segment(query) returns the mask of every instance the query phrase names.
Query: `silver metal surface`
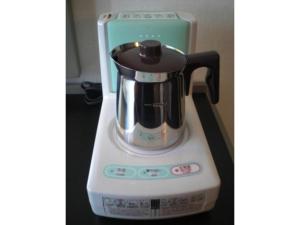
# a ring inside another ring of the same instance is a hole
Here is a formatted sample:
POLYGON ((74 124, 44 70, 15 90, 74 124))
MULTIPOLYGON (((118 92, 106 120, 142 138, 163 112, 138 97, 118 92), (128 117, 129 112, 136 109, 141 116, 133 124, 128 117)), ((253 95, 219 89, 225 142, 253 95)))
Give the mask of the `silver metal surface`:
POLYGON ((128 79, 124 76, 119 74, 116 105, 117 109, 116 116, 117 130, 120 137, 129 144, 137 146, 151 150, 167 148, 177 142, 182 135, 184 130, 185 108, 185 92, 183 83, 183 75, 179 73, 180 74, 172 75, 173 78, 161 83, 141 83, 134 80, 128 79))
POLYGON ((172 149, 171 147, 176 146, 179 142, 180 144, 185 133, 185 125, 178 129, 173 129, 165 123, 159 127, 154 129, 148 129, 139 124, 138 122, 133 130, 124 130, 116 120, 116 133, 119 138, 124 142, 138 148, 130 148, 129 152, 130 151, 134 152, 138 152, 142 154, 148 154, 142 150, 153 150, 151 154, 157 154, 164 153, 172 149), (151 137, 150 140, 145 137, 151 137))
MULTIPOLYGON (((120 64, 116 58, 117 58, 117 54, 124 52, 130 49, 139 47, 141 43, 137 42, 132 42, 130 43, 126 43, 116 47, 112 50, 110 54, 119 71, 121 71, 121 74, 130 76, 130 78, 139 82, 148 83, 164 82, 171 78, 175 75, 176 75, 181 71, 174 71, 155 73, 152 72, 138 71, 132 69, 120 64)), ((177 52, 180 54, 185 55, 184 52, 180 51, 180 50, 168 45, 163 45, 163 47, 164 47, 177 52)))
MULTIPOLYGON (((182 71, 185 64, 183 64, 183 68, 179 65, 177 71, 163 71, 154 73, 145 71, 137 71, 120 64, 118 60, 118 54, 131 49, 139 47, 140 42, 133 42, 118 46, 111 52, 111 56, 115 63, 118 70, 116 114, 116 126, 118 135, 126 142, 132 145, 150 150, 164 149, 176 143, 182 136, 184 132, 185 110, 185 92, 184 79, 182 71)), ((169 46, 163 46, 178 52, 183 55, 185 54, 179 50, 169 46)))
POLYGON ((135 73, 134 79, 139 82, 148 83, 162 82, 166 81, 171 78, 170 74, 168 73, 153 73, 137 71, 135 73))

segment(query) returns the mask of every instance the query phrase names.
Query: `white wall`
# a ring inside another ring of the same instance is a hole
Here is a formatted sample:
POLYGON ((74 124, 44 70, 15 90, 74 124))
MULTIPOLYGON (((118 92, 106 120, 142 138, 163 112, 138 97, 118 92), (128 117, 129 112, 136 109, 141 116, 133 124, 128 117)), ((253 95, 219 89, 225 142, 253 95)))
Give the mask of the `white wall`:
MULTIPOLYGON (((83 80, 100 81, 100 75, 97 40, 97 31, 96 23, 98 15, 104 12, 110 11, 133 10, 165 10, 184 11, 189 12, 195 15, 198 22, 198 38, 196 47, 197 51, 216 50, 220 53, 221 59, 221 71, 220 76, 221 80, 220 87, 220 101, 217 105, 216 109, 221 119, 221 127, 226 133, 228 144, 232 146, 234 141, 234 73, 233 69, 234 51, 234 0, 140 0, 93 0, 89 1, 83 0, 71 0, 72 9, 73 11, 76 37, 78 42, 80 64, 82 73, 80 78, 70 79, 67 82, 80 82, 83 80)), ((197 76, 202 73, 204 71, 198 71, 197 76)))

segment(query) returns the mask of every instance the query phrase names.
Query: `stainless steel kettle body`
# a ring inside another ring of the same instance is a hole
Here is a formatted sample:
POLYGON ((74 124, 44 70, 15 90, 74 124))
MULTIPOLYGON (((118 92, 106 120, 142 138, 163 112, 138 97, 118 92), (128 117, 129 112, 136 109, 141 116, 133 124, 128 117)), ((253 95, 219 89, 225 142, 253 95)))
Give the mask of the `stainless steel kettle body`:
POLYGON ((142 82, 130 79, 120 73, 118 77, 117 94, 117 129, 119 134, 127 143, 146 148, 154 149, 167 147, 175 143, 182 135, 184 127, 185 108, 185 97, 183 77, 182 73, 179 73, 170 79, 163 82, 142 82))
MULTIPOLYGON (((118 59, 117 54, 142 44, 136 42, 123 45, 116 48, 112 51, 111 55, 115 62, 118 70, 116 111, 116 125, 118 134, 123 140, 129 144, 150 150, 162 149, 169 147, 179 141, 183 135, 185 126, 185 95, 188 94, 188 90, 191 74, 194 69, 200 67, 205 61, 205 65, 214 68, 206 62, 207 58, 213 58, 208 55, 212 53, 215 57, 215 52, 205 53, 201 55, 201 65, 199 63, 199 54, 189 57, 180 52, 184 58, 184 66, 174 71, 164 72, 157 72, 141 71, 134 69, 122 64, 118 59)), ((218 66, 219 59, 217 54, 217 62, 212 63, 218 66)), ((212 87, 211 92, 214 92, 218 87, 212 87)), ((219 99, 214 99, 215 103, 219 99)), ((149 62, 155 65, 155 62, 149 62)), ((216 74, 212 77, 216 78, 216 74)), ((217 84, 214 80, 213 84, 217 84)), ((207 60, 210 62, 213 60, 207 60)))

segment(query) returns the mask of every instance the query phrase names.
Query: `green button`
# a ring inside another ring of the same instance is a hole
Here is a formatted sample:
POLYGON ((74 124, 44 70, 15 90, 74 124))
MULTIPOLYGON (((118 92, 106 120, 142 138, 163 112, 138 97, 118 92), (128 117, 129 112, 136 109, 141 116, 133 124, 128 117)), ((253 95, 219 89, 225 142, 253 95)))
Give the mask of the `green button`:
POLYGON ((107 166, 104 171, 105 175, 109 177, 120 178, 133 178, 136 174, 136 169, 132 167, 126 166, 110 165, 111 166, 107 166))
POLYGON ((168 177, 170 175, 168 167, 143 167, 145 168, 140 168, 138 171, 138 177, 142 179, 158 179, 168 177))

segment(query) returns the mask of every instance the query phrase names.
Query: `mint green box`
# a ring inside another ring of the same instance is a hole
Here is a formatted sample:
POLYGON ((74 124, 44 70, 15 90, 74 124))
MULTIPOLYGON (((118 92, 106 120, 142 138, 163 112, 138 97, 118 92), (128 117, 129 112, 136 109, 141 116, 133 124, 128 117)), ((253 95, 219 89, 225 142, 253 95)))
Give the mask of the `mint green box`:
MULTIPOLYGON (((189 32, 189 22, 182 20, 176 16, 176 18, 168 20, 166 19, 143 19, 139 20, 135 19, 124 19, 118 18, 114 20, 109 21, 107 25, 108 39, 108 47, 109 51, 110 51, 117 46, 125 43, 139 41, 148 40, 146 39, 159 40, 163 44, 169 45, 178 49, 186 53, 188 52, 189 32)), ((117 82, 117 70, 112 60, 110 58, 109 63, 111 82, 111 87, 112 92, 116 92, 117 82)))

